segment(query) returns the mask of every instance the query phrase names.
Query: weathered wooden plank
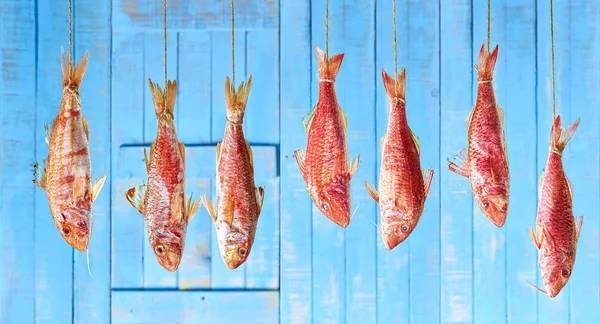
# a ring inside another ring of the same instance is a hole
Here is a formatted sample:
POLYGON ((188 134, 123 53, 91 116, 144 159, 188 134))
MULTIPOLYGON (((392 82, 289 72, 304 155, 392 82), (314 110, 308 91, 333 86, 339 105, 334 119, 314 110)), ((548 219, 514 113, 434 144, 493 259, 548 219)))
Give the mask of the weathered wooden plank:
MULTIPOLYGON (((140 288, 143 282, 142 271, 143 236, 145 231, 143 217, 126 201, 124 194, 127 190, 146 181, 147 177, 143 172, 135 179, 118 164, 122 160, 127 161, 127 156, 119 157, 119 146, 125 143, 136 144, 143 143, 144 93, 148 86, 143 76, 144 63, 143 59, 143 34, 113 34, 112 61, 112 142, 113 162, 111 178, 113 184, 112 193, 112 203, 111 239, 112 243, 111 266, 111 287, 116 288, 140 288)), ((143 153, 135 152, 134 159, 143 159, 143 153)))
POLYGON ((187 323, 191 324, 239 322, 241 313, 245 323, 278 323, 278 292, 228 292, 206 291, 172 292, 148 291, 117 291, 113 293, 112 322, 116 324, 121 323, 187 323))
POLYGON ((598 79, 600 55, 598 50, 600 21, 598 15, 600 2, 580 1, 570 1, 569 13, 570 21, 569 31, 570 49, 568 56, 570 80, 569 87, 571 92, 569 97, 570 117, 562 122, 566 126, 581 118, 581 123, 574 137, 568 144, 565 155, 569 157, 571 165, 567 175, 574 185, 574 213, 576 217, 584 215, 584 222, 577 248, 577 259, 568 286, 571 295, 570 312, 571 323, 587 323, 600 322, 600 253, 600 222, 596 215, 600 214, 598 200, 600 187, 599 183, 600 115, 598 107, 600 106, 599 89, 600 84, 598 79))
MULTIPOLYGON (((312 253, 313 265, 312 269, 313 289, 312 299, 313 307, 313 318, 318 320, 322 323, 346 323, 346 300, 345 296, 346 288, 346 257, 345 248, 346 242, 345 235, 346 231, 323 215, 313 203, 312 210, 313 225, 312 246, 312 253)), ((344 27, 344 18, 348 12, 343 2, 330 2, 329 7, 329 55, 332 56, 346 51, 347 33, 344 27)), ((325 53, 325 11, 326 7, 324 1, 313 1, 311 6, 312 14, 311 19, 312 45, 318 45, 325 53)), ((357 80, 349 80, 348 76, 352 66, 348 64, 348 56, 354 55, 354 51, 349 51, 338 73, 336 80, 336 91, 339 105, 344 109, 347 103, 345 94, 350 84, 357 80)), ((303 49, 311 54, 312 69, 311 73, 312 105, 318 104, 319 88, 318 63, 312 46, 303 49)), ((306 106, 304 114, 308 113, 312 107, 306 106)), ((297 123, 301 123, 301 119, 297 119, 297 123)))
MULTIPOLYGON (((351 212, 358 208, 357 213, 363 220, 355 216, 346 231, 345 256, 345 309, 346 323, 376 323, 377 298, 376 271, 377 238, 378 232, 369 222, 376 219, 375 207, 373 201, 364 188, 364 179, 372 183, 375 179, 374 175, 377 157, 372 153, 376 147, 375 132, 375 117, 373 109, 375 104, 374 77, 375 53, 373 49, 375 42, 375 2, 355 0, 344 2, 343 23, 337 28, 344 28, 345 40, 345 48, 354 49, 348 52, 343 63, 339 86, 344 89, 340 97, 340 104, 348 117, 347 141, 350 161, 361 154, 359 167, 351 183, 351 212)), ((341 11, 337 11, 336 15, 340 17, 341 11)))
MULTIPOLYGON (((551 52, 549 2, 538 2, 537 33, 538 37, 537 56, 538 85, 537 92, 537 175, 538 179, 546 164, 549 151, 549 142, 552 123, 551 52)), ((554 1, 554 17, 555 68, 556 78, 556 114, 561 116, 564 126, 568 125, 575 121, 570 115, 569 98, 571 90, 569 86, 570 82, 569 64, 572 55, 571 51, 569 3, 554 1)), ((538 323, 569 323, 570 312, 569 308, 570 302, 569 293, 570 285, 567 285, 557 297, 551 299, 541 294, 537 294, 538 301, 537 318, 538 323)), ((565 153, 563 159, 565 171, 568 178, 571 174, 571 154, 565 153)), ((535 283, 540 287, 544 287, 540 272, 538 268, 538 279, 535 283)), ((531 217, 531 226, 535 226, 535 217, 531 217)), ((568 145, 565 152, 570 150, 568 145)))
MULTIPOLYGON (((91 159, 92 163, 92 182, 105 174, 109 175, 111 164, 111 134, 110 105, 111 85, 110 81, 111 63, 110 5, 106 2, 95 6, 88 3, 80 3, 75 8, 75 14, 78 18, 75 23, 75 52, 80 55, 89 50, 90 60, 86 74, 80 90, 83 108, 83 113, 88 122, 91 159)), ((93 220, 91 240, 89 248, 89 258, 90 266, 93 277, 88 273, 88 267, 85 253, 74 253, 74 323, 110 322, 110 222, 111 180, 109 176, 93 206, 93 220)))
POLYGON ((306 135, 301 120, 311 107, 311 95, 313 91, 311 65, 313 52, 309 50, 311 46, 311 0, 281 0, 280 50, 281 60, 280 82, 281 96, 280 152, 281 186, 280 204, 281 218, 281 243, 280 260, 281 264, 280 293, 280 309, 281 323, 307 323, 312 321, 312 295, 313 291, 312 272, 312 204, 292 151, 306 146, 306 135))
POLYGON ((35 135, 36 75, 35 13, 36 7, 34 1, 2 1, 0 19, 0 54, 2 79, 0 85, 0 163, 2 170, 0 177, 0 246, 4 252, 2 266, 0 270, 0 316, 5 323, 34 322, 35 302, 35 278, 37 274, 35 260, 33 251, 35 247, 35 203, 44 204, 43 200, 36 201, 37 192, 41 190, 31 184, 32 174, 32 166, 35 162, 35 150, 26 150, 22 148, 35 148, 37 144, 35 135))
MULTIPOLYGON (((474 206, 473 245, 473 322, 498 322, 506 321, 506 224, 501 229, 494 225, 482 212, 478 206, 474 206)), ((505 73, 506 52, 507 48, 505 26, 507 21, 504 10, 505 3, 498 1, 492 1, 490 11, 491 18, 490 35, 490 45, 492 49, 498 44, 498 56, 493 75, 493 84, 497 103, 504 111, 516 109, 521 112, 520 106, 507 106, 506 101, 508 94, 504 85, 508 83, 504 80, 512 80, 512 73, 505 73)), ((474 2, 473 3, 473 46, 472 53, 474 61, 478 60, 481 47, 487 40, 487 20, 488 10, 486 1, 474 2)), ((507 222, 511 220, 514 215, 509 203, 507 222)), ((473 86, 473 101, 477 98, 478 86, 473 86)), ((472 76, 474 85, 477 85, 477 74, 475 70, 472 76)), ((510 142, 506 148, 510 148, 510 142)))
MULTIPOLYGON (((380 234, 377 238, 377 278, 378 282, 377 291, 377 318, 379 323, 391 323, 397 321, 410 324, 409 315, 409 250, 410 242, 406 241, 390 251, 386 248, 380 234)), ((376 133, 375 144, 377 148, 377 171, 376 176, 377 188, 379 188, 379 178, 381 163, 381 153, 380 140, 387 130, 389 120, 390 104, 383 82, 381 72, 383 68, 389 75, 394 75, 393 34, 392 24, 393 22, 391 1, 376 1, 377 8, 376 15, 377 26, 376 52, 375 84, 376 90, 376 133)), ((408 33, 407 5, 403 2, 398 2, 396 10, 397 30, 397 45, 398 66, 400 67, 408 65, 408 33)), ((376 205, 377 217, 377 224, 381 223, 380 207, 376 205)), ((408 66, 409 76, 411 70, 408 66)))
MULTIPOLYGON (((231 31, 227 32, 216 32, 212 33, 212 57, 215 58, 212 68, 212 108, 211 116, 212 122, 211 139, 213 143, 221 142, 224 134, 226 121, 225 88, 225 79, 228 75, 232 82, 231 69, 231 31)), ((243 264, 234 270, 230 270, 222 260, 219 250, 215 226, 212 225, 211 254, 216 262, 212 262, 212 269, 211 286, 214 288, 241 288, 245 286, 245 278, 246 264, 243 264)), ((240 31, 235 33, 235 57, 236 89, 242 81, 246 81, 246 32, 240 31)), ((214 185, 210 192, 210 196, 217 205, 214 185)), ((212 177, 213 185, 217 181, 212 177)), ((249 97, 252 98, 252 92, 249 97)))
MULTIPOLYGON (((408 2, 407 25, 409 29, 408 42, 408 65, 407 112, 409 124, 413 132, 420 138, 421 156, 421 167, 433 169, 435 173, 420 221, 408 240, 410 253, 409 261, 410 295, 410 319, 412 323, 432 323, 439 322, 441 318, 439 309, 440 301, 440 196, 439 185, 441 172, 447 173, 445 164, 440 165, 440 89, 440 62, 439 5, 438 1, 430 1, 426 2, 413 0, 408 2)), ((454 96, 461 96, 457 91, 454 96)), ((452 217, 460 217, 458 213, 452 217)))
MULTIPOLYGON (((506 286, 500 289, 506 289, 506 322, 511 323, 536 323, 537 293, 525 285, 525 280, 536 281, 537 257, 536 250, 527 233, 527 227, 534 226, 537 204, 537 187, 538 171, 536 167, 536 111, 536 35, 535 31, 536 13, 535 1, 508 0, 504 10, 505 22, 494 24, 496 33, 505 28, 505 39, 499 46, 500 53, 504 59, 500 59, 496 73, 504 76, 502 84, 497 77, 494 85, 498 86, 497 98, 504 100, 505 128, 511 176, 511 193, 508 216, 505 224, 506 232, 506 286)), ((489 274, 486 280, 494 280, 489 274)), ((484 315, 478 310, 477 315, 484 315)))
MULTIPOLYGON (((230 28, 231 10, 229 3, 214 0, 210 1, 196 1, 172 1, 168 3, 168 14, 167 23, 170 30, 221 30, 230 28)), ((113 18, 116 31, 153 31, 162 30, 163 14, 162 0, 143 0, 139 1, 116 0, 113 4, 113 18)), ((241 1, 237 0, 235 10, 236 28, 243 29, 278 29, 279 1, 241 1)))
MULTIPOLYGON (((443 323, 456 322, 473 322, 473 267, 472 263, 473 247, 472 235, 474 206, 470 185, 468 179, 447 171, 447 163, 441 161, 440 169, 441 217, 440 237, 442 249, 440 259, 442 276, 441 285, 441 318, 443 323)), ((450 158, 462 149, 467 147, 467 133, 465 119, 472 109, 473 102, 471 98, 472 88, 472 77, 475 72, 472 65, 471 8, 471 1, 459 0, 450 2, 441 2, 440 32, 441 48, 441 137, 440 158, 450 158)))

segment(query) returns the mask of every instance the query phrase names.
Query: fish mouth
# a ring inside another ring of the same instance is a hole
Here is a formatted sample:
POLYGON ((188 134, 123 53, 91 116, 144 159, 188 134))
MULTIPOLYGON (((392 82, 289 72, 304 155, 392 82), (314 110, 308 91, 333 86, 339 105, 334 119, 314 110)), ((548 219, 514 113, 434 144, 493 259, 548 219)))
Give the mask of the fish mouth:
POLYGON ((503 227, 504 223, 505 225, 506 218, 506 214, 503 214, 499 215, 495 213, 491 213, 488 217, 493 224, 499 228, 503 227))
POLYGON ((170 253, 167 258, 159 258, 157 255, 157 260, 160 265, 166 270, 170 272, 175 272, 178 268, 180 264, 181 258, 175 254, 174 253, 170 253))
POLYGON ((350 222, 350 218, 348 217, 337 218, 333 217, 327 217, 336 224, 343 228, 347 228, 348 227, 350 222))

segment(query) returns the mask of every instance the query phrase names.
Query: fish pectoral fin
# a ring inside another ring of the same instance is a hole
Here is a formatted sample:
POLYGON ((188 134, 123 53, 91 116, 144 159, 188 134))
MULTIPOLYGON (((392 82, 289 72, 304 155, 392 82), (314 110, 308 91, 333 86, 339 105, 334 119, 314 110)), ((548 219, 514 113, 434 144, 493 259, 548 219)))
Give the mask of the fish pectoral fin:
POLYGON ((309 130, 313 119, 315 115, 317 108, 316 104, 305 117, 303 117, 302 121, 306 132, 308 133, 309 130))
POLYGON ((264 187, 257 187, 256 190, 257 208, 257 219, 260 214, 261 213, 264 200, 264 187))
POLYGON ((420 156, 420 141, 416 135, 409 129, 413 140, 415 144, 417 151, 417 152, 420 156))
POLYGON ((222 143, 218 143, 216 147, 216 160, 218 166, 220 163, 221 153, 222 143))
POLYGON ((380 149, 382 156, 383 154, 385 141, 387 136, 387 132, 381 137, 380 142, 380 149))
POLYGON ((424 182, 424 197, 427 197, 430 189, 430 186, 432 182, 434 171, 430 169, 424 168, 422 171, 424 182))
POLYGON ((142 184, 142 185, 138 187, 134 187, 128 190, 125 194, 125 196, 127 200, 139 213, 143 215, 144 213, 144 200, 146 193, 146 184, 142 184))
POLYGON ((185 207, 187 223, 189 223, 193 218, 198 211, 201 205, 202 201, 200 200, 194 201, 192 200, 193 194, 194 193, 191 193, 185 207))
POLYGON ((45 131, 45 141, 49 146, 49 141, 51 137, 54 126, 55 119, 50 122, 50 124, 46 124, 44 125, 45 131))
POLYGON ((97 198, 106 180, 107 176, 105 173, 103 176, 96 180, 92 187, 92 201, 95 201, 97 198))
POLYGON ((529 231, 530 237, 532 241, 538 250, 540 249, 540 244, 536 234, 535 233, 533 229, 534 228, 529 227, 529 231))
POLYGON ((504 110, 498 105, 496 105, 496 107, 500 123, 500 125, 503 125, 504 123, 504 110))
POLYGON ((552 251, 556 250, 556 246, 554 241, 548 230, 547 226, 546 225, 542 225, 542 229, 541 238, 538 242, 541 244, 544 240, 547 244, 548 243, 547 245, 551 251, 552 251))
POLYGON ((567 180, 568 186, 571 198, 575 197, 574 196, 573 184, 568 178, 567 180))
POLYGON ((34 166, 34 176, 33 183, 39 187, 45 190, 46 178, 47 165, 47 161, 45 160, 46 159, 42 160, 42 166, 40 171, 40 166, 37 162, 34 166))
POLYGON ((580 216, 577 221, 576 224, 576 242, 578 242, 581 233, 583 221, 583 216, 580 216))
POLYGON ((365 186, 368 193, 374 201, 378 204, 379 204, 379 196, 377 191, 373 185, 369 183, 365 180, 365 186))
POLYGON ((545 175, 545 170, 542 170, 542 172, 539 179, 538 180, 538 197, 540 197, 545 175))
POLYGON ((86 138, 89 142, 89 131, 88 124, 86 118, 82 116, 82 122, 84 131, 86 135, 86 138))
POLYGON ((253 154, 252 149, 248 141, 246 141, 246 145, 249 156, 249 160, 252 167, 253 167, 253 154))
POLYGON ((186 156, 185 155, 185 147, 184 143, 178 142, 178 145, 179 149, 184 165, 185 165, 186 156))
POLYGON ((206 197, 208 196, 202 196, 201 200, 203 205, 204 205, 208 213, 215 222, 216 222, 217 218, 217 213, 215 209, 215 207, 211 200, 206 197))
POLYGON ((467 129, 469 128, 473 114, 475 108, 475 104, 469 113, 466 117, 465 120, 467 129))
POLYGON ((82 169, 77 169, 75 173, 74 179, 73 182, 73 198, 76 200, 83 197, 85 195, 87 187, 88 182, 86 173, 81 170, 82 169))
POLYGON ((467 178, 469 178, 469 174, 467 162, 467 158, 468 158, 466 149, 462 149, 458 154, 454 155, 454 160, 457 162, 454 162, 449 159, 448 160, 448 164, 449 170, 459 175, 461 175, 467 178))
POLYGON ((298 149, 294 151, 294 155, 298 164, 300 171, 304 179, 306 180, 305 173, 305 153, 306 153, 305 149, 298 149))
POLYGON ((148 157, 146 148, 143 149, 144 155, 145 164, 148 172, 149 169, 150 167, 149 161, 149 157, 148 157))
POLYGON ((340 112, 341 120, 342 118, 342 123, 344 131, 344 133, 346 133, 348 128, 348 119, 346 114, 338 104, 338 108, 340 112))
POLYGON ((360 159, 360 153, 352 162, 350 169, 350 178, 353 178, 358 168, 358 166, 360 159))

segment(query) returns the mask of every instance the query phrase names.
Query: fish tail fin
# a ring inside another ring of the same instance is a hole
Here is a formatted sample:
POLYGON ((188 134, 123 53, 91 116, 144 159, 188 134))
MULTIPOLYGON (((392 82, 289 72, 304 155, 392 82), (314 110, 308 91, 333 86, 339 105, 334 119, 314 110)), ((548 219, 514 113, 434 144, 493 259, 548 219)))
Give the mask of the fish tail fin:
POLYGON ((551 150, 555 150, 561 153, 563 152, 568 142, 572 137, 577 129, 580 122, 580 118, 573 124, 565 129, 562 128, 560 116, 557 116, 555 120, 552 128, 551 139, 551 150))
POLYGON ((398 75, 396 80, 389 76, 386 71, 382 69, 382 73, 384 85, 388 96, 390 100, 397 98, 402 99, 400 100, 405 100, 406 76, 406 69, 403 67, 398 75))
POLYGON ((483 81, 492 79, 492 77, 498 54, 498 46, 497 44, 492 53, 489 52, 485 43, 484 43, 481 48, 478 60, 478 64, 476 68, 478 72, 478 80, 483 81))
POLYGON ((77 64, 74 64, 73 59, 66 54, 65 53, 63 48, 61 55, 61 61, 62 75, 63 87, 67 87, 70 86, 78 89, 84 77, 88 64, 88 53, 87 51, 77 64))
POLYGON ((251 74, 247 82, 242 81, 236 92, 235 86, 228 77, 226 77, 225 86, 225 91, 226 109, 227 119, 232 122, 236 124, 241 124, 243 120, 247 102, 252 83, 252 76, 251 74))
POLYGON ((167 81, 166 89, 164 93, 161 87, 156 83, 154 83, 150 78, 148 79, 157 118, 159 118, 162 114, 166 112, 173 116, 174 116, 174 108, 176 99, 177 85, 177 81, 167 81))
POLYGON ((319 47, 315 45, 314 47, 318 63, 319 72, 319 76, 321 79, 334 81, 338 73, 342 63, 345 54, 337 54, 330 58, 325 56, 325 54, 319 47))

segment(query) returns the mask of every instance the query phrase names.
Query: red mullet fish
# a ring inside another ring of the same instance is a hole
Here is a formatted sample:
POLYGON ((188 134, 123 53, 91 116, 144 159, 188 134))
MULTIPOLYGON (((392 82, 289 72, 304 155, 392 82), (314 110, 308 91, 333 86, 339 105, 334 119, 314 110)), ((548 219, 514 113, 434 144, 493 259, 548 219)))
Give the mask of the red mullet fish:
POLYGON ((390 108, 388 129, 381 139, 380 143, 382 155, 381 168, 379 182, 379 194, 374 186, 365 181, 366 188, 370 196, 379 204, 381 212, 381 234, 386 247, 391 250, 406 239, 415 228, 422 214, 433 176, 433 170, 427 169, 421 170, 420 161, 420 147, 419 140, 411 130, 407 122, 405 96, 406 70, 402 69, 396 82, 383 70, 382 74, 385 88, 390 101, 390 108))
POLYGON ((344 228, 348 226, 351 220, 350 209, 351 202, 350 195, 350 182, 358 167, 359 157, 355 158, 351 167, 348 163, 348 154, 346 138, 347 124, 347 116, 338 104, 335 89, 334 83, 345 54, 339 54, 330 58, 326 57, 321 49, 315 46, 315 50, 319 68, 319 97, 317 105, 302 121, 308 134, 308 142, 306 150, 302 149, 295 150, 294 154, 312 200, 320 211, 333 222, 344 228))
POLYGON ((187 228, 188 224, 197 212, 200 206, 200 201, 192 202, 192 194, 186 202, 185 197, 185 145, 178 141, 174 123, 174 107, 176 99, 176 81, 168 81, 164 95, 161 87, 148 79, 155 108, 158 125, 158 132, 155 140, 151 145, 149 158, 144 148, 144 155, 148 176, 148 183, 138 187, 129 189, 126 193, 126 198, 132 206, 138 210, 144 217, 150 244, 159 264, 168 271, 173 272, 179 267, 184 248, 187 228))
POLYGON ((87 121, 82 114, 79 93, 79 88, 85 74, 88 63, 88 54, 86 53, 77 65, 73 64, 72 59, 62 53, 61 63, 62 67, 63 94, 58 115, 50 126, 46 126, 46 141, 49 147, 48 159, 44 160, 41 171, 37 162, 34 167, 34 184, 46 191, 50 210, 56 227, 69 245, 80 251, 88 251, 92 228, 92 206, 99 194, 106 179, 105 174, 92 185, 91 180, 91 166, 89 146, 89 133, 87 121))
POLYGON ((572 210, 573 188, 564 171, 562 161, 562 154, 568 142, 574 134, 579 124, 579 120, 566 129, 562 130, 560 115, 555 120, 552 128, 550 144, 550 150, 545 170, 540 177, 538 186, 539 190, 539 199, 536 223, 536 230, 529 228, 531 238, 539 253, 539 266, 541 270, 543 281, 547 291, 541 289, 528 282, 533 288, 552 298, 558 295, 571 276, 575 261, 577 244, 581 231, 584 216, 580 216, 576 224, 572 210))
POLYGON ((475 199, 481 210, 492 223, 498 227, 502 227, 505 223, 509 205, 510 189, 509 166, 505 136, 502 128, 504 121, 503 111, 496 103, 492 81, 492 76, 498 53, 498 45, 494 49, 493 53, 489 54, 484 43, 481 48, 477 65, 475 67, 478 71, 478 91, 476 103, 471 113, 467 119, 468 139, 468 151, 463 149, 459 154, 455 155, 456 163, 449 160, 449 170, 470 179, 471 188, 475 199))
POLYGON ((255 187, 252 150, 244 135, 242 126, 248 97, 252 81, 251 75, 247 83, 242 82, 236 93, 235 85, 226 78, 225 87, 226 109, 226 127, 223 141, 217 145, 216 154, 216 173, 217 211, 212 202, 204 195, 202 199, 205 207, 215 223, 220 251, 223 261, 229 269, 235 269, 245 262, 249 255, 254 241, 258 220, 264 200, 264 187, 255 187))

